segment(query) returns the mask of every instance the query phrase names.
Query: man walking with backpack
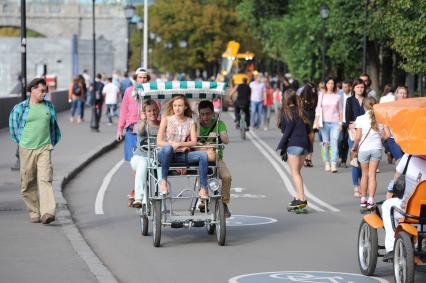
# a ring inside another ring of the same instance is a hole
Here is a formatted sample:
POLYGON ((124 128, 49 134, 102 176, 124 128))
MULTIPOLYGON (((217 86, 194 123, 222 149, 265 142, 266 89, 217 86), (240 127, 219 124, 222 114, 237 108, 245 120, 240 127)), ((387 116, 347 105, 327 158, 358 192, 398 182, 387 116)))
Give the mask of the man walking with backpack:
POLYGON ((51 152, 53 148, 61 139, 61 134, 57 123, 56 112, 52 103, 44 99, 47 91, 46 81, 40 78, 36 78, 29 83, 28 90, 30 94, 29 98, 16 105, 10 113, 9 122, 9 129, 12 140, 19 145, 20 166, 21 180, 21 194, 28 209, 31 222, 47 224, 55 220, 55 212, 56 204, 52 186, 53 172, 51 158, 51 152))

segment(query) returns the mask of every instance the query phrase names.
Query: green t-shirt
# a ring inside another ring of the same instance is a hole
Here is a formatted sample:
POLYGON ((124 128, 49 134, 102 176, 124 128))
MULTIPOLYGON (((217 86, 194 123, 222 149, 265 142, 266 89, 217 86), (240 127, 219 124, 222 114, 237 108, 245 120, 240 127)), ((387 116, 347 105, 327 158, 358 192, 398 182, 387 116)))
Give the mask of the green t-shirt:
MULTIPOLYGON (((200 128, 199 132, 199 136, 205 137, 203 136, 208 136, 209 132, 216 132, 220 133, 228 131, 224 122, 220 120, 216 123, 216 121, 216 119, 213 119, 212 124, 205 128, 200 123, 199 128, 200 128), (211 127, 212 129, 214 123, 217 125, 211 131, 211 127)), ((223 151, 221 148, 218 152, 220 160, 221 159, 223 159, 223 151)))
POLYGON ((27 117, 26 123, 21 136, 19 144, 22 147, 28 149, 36 149, 51 143, 50 134, 50 123, 51 115, 47 106, 43 103, 39 103, 35 104, 29 104, 29 111, 27 117))

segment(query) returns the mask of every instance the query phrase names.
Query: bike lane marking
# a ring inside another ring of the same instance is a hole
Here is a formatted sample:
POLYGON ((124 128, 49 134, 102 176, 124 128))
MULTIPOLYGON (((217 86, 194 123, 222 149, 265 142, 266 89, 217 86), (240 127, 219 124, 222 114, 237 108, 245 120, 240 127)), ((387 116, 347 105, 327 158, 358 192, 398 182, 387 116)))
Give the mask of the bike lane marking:
MULTIPOLYGON (((281 164, 277 163, 270 155, 254 137, 252 137, 252 133, 248 133, 248 135, 247 135, 251 141, 255 146, 264 156, 271 164, 277 172, 278 174, 281 178, 284 183, 285 187, 291 196, 293 196, 296 194, 291 181, 288 177, 284 172, 281 166, 281 164)), ((309 207, 319 212, 324 212, 324 210, 311 202, 310 204, 309 202, 309 207)))
POLYGON ((124 160, 120 160, 107 174, 104 178, 102 183, 98 191, 95 202, 95 214, 100 215, 104 214, 103 207, 103 202, 106 190, 107 190, 112 178, 115 174, 125 162, 124 160))
POLYGON ((232 215, 231 217, 226 220, 226 227, 249 226, 262 225, 276 223, 277 219, 267 217, 250 215, 232 215))
MULTIPOLYGON (((248 132, 248 136, 252 142, 255 140, 262 146, 257 147, 262 153, 265 157, 268 155, 272 157, 277 163, 282 164, 284 165, 284 169, 285 169, 287 173, 291 175, 291 173, 287 163, 282 162, 275 152, 268 144, 263 141, 253 132, 248 132)), ((315 202, 320 205, 333 212, 339 212, 340 210, 329 204, 323 201, 311 193, 307 188, 305 184, 304 183, 304 188, 305 194, 308 198, 311 201, 315 202)), ((312 203, 308 205, 313 208, 313 207, 312 203)), ((292 187, 292 183, 290 182, 290 183, 292 187)), ((280 166, 280 170, 282 170, 281 168, 280 166)), ((321 210, 319 211, 323 211, 325 210, 321 210)), ((268 160, 270 160, 269 157, 268 160)))
POLYGON ((379 283, 390 283, 386 280, 381 278, 365 276, 360 274, 336 272, 320 271, 277 271, 273 272, 254 273, 241 275, 229 279, 228 283, 255 283, 259 282, 266 283, 272 283, 276 282, 285 283, 293 282, 312 283, 379 283))

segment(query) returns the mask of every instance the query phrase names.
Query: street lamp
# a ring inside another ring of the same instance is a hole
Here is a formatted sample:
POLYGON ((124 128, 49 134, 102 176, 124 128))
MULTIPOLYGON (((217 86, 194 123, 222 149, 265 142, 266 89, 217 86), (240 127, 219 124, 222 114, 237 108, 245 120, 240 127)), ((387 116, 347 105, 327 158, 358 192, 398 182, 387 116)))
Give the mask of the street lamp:
POLYGON ((139 31, 139 36, 140 52, 140 65, 138 66, 142 66, 143 55, 142 40, 142 36, 144 25, 144 24, 143 20, 139 20, 137 23, 137 28, 139 31))
POLYGON ((125 17, 127 21, 128 25, 127 36, 127 55, 126 70, 128 73, 129 69, 129 61, 131 53, 130 44, 130 28, 131 20, 135 14, 135 6, 134 6, 131 4, 127 4, 124 8, 125 17))
POLYGON ((369 0, 365 0, 365 20, 364 24, 363 43, 363 64, 362 69, 363 67, 363 73, 366 73, 367 61, 367 37, 368 19, 368 10, 369 0))
POLYGON ((93 74, 92 72, 93 78, 91 101, 90 103, 92 108, 91 111, 91 118, 90 127, 93 131, 98 132, 99 130, 99 121, 97 117, 98 114, 96 108, 96 43, 95 22, 95 4, 96 0, 92 0, 92 45, 93 51, 92 49, 93 55, 92 61, 93 67, 93 74))
POLYGON ((323 24, 322 39, 322 66, 321 77, 323 82, 325 79, 325 72, 326 60, 325 56, 326 42, 325 38, 326 26, 326 20, 328 19, 329 13, 329 9, 327 5, 326 4, 322 4, 320 8, 320 16, 322 20, 323 24))

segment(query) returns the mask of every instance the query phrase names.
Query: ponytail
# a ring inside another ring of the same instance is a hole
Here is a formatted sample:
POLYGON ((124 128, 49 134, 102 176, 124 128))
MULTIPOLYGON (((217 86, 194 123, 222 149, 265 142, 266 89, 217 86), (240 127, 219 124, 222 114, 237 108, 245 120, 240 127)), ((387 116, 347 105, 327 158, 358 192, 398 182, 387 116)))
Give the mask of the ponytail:
POLYGON ((377 100, 373 97, 365 97, 363 101, 363 106, 366 111, 369 111, 369 115, 371 120, 371 128, 376 131, 378 131, 378 124, 374 113, 373 106, 375 104, 377 104, 377 100))

